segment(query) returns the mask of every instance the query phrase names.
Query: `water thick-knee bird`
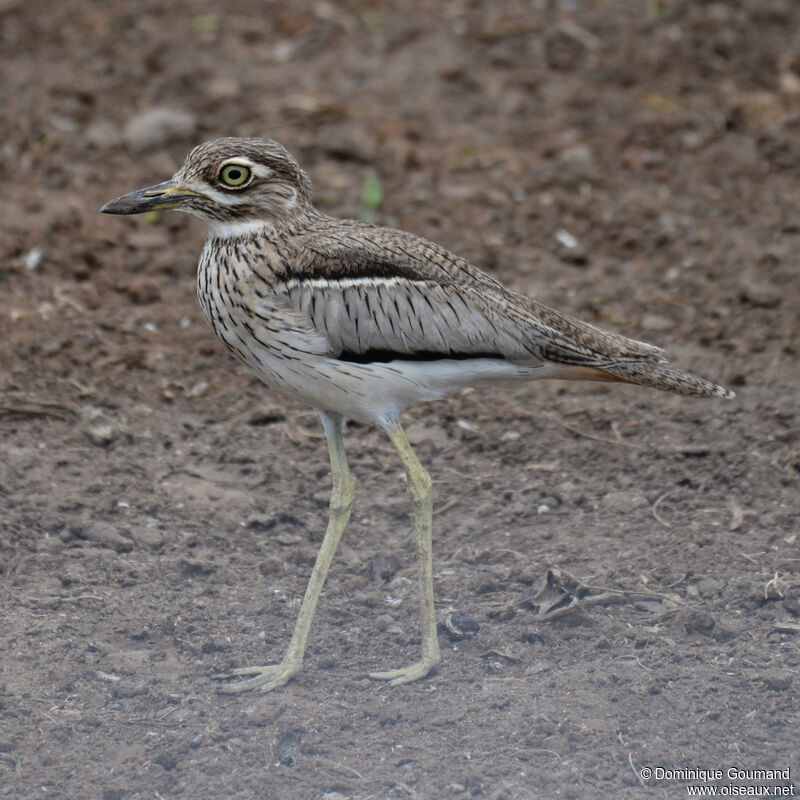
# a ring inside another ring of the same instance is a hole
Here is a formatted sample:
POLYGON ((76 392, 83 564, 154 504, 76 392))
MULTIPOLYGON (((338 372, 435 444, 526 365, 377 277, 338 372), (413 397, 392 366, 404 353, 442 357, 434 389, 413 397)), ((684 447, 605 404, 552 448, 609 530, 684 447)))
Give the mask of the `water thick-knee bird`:
POLYGON ((197 287, 204 318, 230 352, 256 372, 268 386, 319 410, 328 441, 333 486, 328 526, 311 575, 288 649, 279 664, 236 669, 231 675, 254 677, 219 684, 219 691, 272 690, 284 684, 300 670, 315 607, 354 500, 354 487, 343 448, 343 419, 348 418, 383 427, 395 447, 406 472, 415 521, 422 636, 421 659, 405 667, 370 674, 396 685, 420 679, 436 669, 440 661, 433 597, 431 479, 413 452, 400 423, 400 412, 414 404, 439 398, 462 388, 518 383, 545 378, 628 382, 680 394, 707 397, 733 397, 731 391, 669 365, 659 348, 584 323, 509 289, 462 258, 418 236, 361 222, 331 218, 313 206, 311 180, 283 145, 268 139, 219 138, 197 146, 170 180, 113 199, 99 210, 113 215, 175 208, 205 220, 209 232, 198 264, 197 287))

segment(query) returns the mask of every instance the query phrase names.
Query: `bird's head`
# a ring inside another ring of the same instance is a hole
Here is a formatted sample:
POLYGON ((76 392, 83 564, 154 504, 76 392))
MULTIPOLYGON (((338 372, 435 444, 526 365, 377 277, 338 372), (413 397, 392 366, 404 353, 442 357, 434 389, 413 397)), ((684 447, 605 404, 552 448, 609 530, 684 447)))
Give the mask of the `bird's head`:
POLYGON ((212 140, 198 146, 190 152, 183 165, 170 180, 123 195, 99 208, 102 213, 128 215, 157 210, 174 209, 193 214, 219 229, 246 223, 272 222, 311 208, 312 190, 310 179, 293 157, 282 145, 270 139, 229 137, 212 140))

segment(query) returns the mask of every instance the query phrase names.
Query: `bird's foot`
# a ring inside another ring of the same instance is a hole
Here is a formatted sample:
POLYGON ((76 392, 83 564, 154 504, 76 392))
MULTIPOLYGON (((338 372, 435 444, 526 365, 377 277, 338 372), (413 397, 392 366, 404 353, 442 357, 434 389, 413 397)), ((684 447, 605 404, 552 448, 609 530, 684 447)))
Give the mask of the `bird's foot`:
POLYGON ((379 672, 369 673, 370 678, 378 680, 384 680, 388 681, 390 686, 396 686, 413 682, 419 680, 436 671, 441 659, 438 657, 431 656, 425 657, 414 663, 402 668, 379 672))
POLYGON ((258 689, 262 692, 269 692, 284 685, 295 675, 300 671, 301 664, 288 660, 284 660, 280 664, 238 668, 230 671, 227 675, 220 676, 215 688, 220 693, 233 694, 258 689), (237 676, 254 675, 255 677, 240 681, 226 682, 237 676))

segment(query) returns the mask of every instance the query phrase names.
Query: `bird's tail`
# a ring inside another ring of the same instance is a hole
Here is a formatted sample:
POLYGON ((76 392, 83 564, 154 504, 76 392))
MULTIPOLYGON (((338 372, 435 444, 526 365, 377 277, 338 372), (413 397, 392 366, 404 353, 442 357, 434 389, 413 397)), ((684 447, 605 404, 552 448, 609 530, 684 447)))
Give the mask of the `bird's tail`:
POLYGON ((664 391, 693 396, 733 398, 735 393, 723 387, 679 369, 664 361, 652 359, 637 359, 628 361, 618 361, 602 367, 600 371, 608 374, 610 380, 618 380, 630 383, 652 387, 664 391))

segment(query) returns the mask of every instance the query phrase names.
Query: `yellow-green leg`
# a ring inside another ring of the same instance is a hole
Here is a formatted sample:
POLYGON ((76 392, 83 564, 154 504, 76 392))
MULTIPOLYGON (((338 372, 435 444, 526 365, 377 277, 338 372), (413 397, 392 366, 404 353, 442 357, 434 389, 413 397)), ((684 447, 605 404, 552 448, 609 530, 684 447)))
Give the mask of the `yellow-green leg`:
POLYGON ((342 417, 323 412, 322 419, 328 441, 333 487, 330 502, 330 514, 327 530, 316 559, 289 646, 282 661, 275 665, 247 667, 233 670, 229 677, 252 674, 256 677, 231 683, 221 683, 217 685, 218 692, 233 693, 257 689, 267 692, 286 684, 301 668, 307 640, 316 606, 335 552, 348 520, 355 496, 354 484, 349 472, 344 449, 342 417))
POLYGON ((441 660, 436 628, 433 588, 432 557, 432 481, 414 453, 401 426, 397 423, 387 430, 388 434, 398 453, 405 469, 408 480, 408 490, 412 500, 415 521, 422 642, 422 650, 420 660, 408 666, 393 670, 371 673, 370 677, 389 681, 392 686, 408 683, 423 678, 436 669, 441 660))

